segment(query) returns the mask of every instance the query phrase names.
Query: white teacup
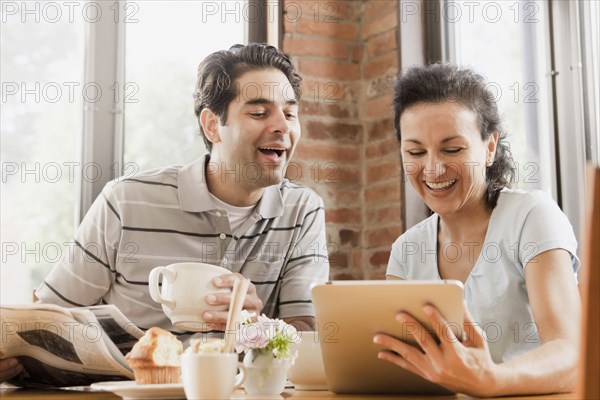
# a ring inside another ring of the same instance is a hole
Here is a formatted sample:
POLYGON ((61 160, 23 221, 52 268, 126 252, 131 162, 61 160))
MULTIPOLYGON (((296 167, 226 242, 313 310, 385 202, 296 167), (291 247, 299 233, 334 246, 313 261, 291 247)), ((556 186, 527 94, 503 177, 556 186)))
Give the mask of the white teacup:
POLYGON ((221 275, 231 273, 229 270, 209 264, 190 262, 186 263, 178 263, 154 268, 149 274, 149 291, 153 300, 162 304, 163 311, 176 327, 191 331, 205 331, 210 330, 202 316, 205 311, 227 311, 227 305, 217 306, 210 305, 205 301, 208 294, 217 292, 228 293, 230 289, 218 289, 211 283, 214 278, 221 275), (162 290, 159 286, 159 278, 162 274, 162 290))
POLYGON ((294 385, 297 390, 327 390, 327 384, 320 344, 319 331, 300 331, 298 334, 302 340, 292 345, 292 351, 298 350, 298 356, 288 373, 288 378, 294 385))
POLYGON ((194 353, 186 352, 181 357, 181 376, 184 389, 187 399, 211 399, 209 400, 229 399, 234 390, 240 387, 244 382, 246 373, 243 365, 238 360, 238 355, 235 353, 222 353, 218 352, 202 353, 194 353), (241 372, 236 378, 236 376, 239 367, 241 372))

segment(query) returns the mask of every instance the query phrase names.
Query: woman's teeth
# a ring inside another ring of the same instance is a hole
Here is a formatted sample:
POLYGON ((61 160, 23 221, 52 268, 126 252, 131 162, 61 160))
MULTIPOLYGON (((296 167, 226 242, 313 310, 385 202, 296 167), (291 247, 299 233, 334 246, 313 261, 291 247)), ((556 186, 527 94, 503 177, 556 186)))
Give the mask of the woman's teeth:
POLYGON ((439 182, 426 182, 426 184, 430 189, 437 190, 444 190, 448 188, 453 185, 456 181, 457 180, 447 180, 449 181, 439 182))

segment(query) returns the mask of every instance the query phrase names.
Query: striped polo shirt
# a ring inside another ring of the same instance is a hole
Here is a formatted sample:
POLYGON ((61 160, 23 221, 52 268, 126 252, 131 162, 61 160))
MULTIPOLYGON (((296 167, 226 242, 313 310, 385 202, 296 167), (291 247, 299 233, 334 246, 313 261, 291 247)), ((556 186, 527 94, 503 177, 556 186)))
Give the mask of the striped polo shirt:
POLYGON ((242 227, 240 237, 232 234, 227 211, 215 208, 206 184, 205 169, 208 164, 208 155, 186 166, 174 166, 143 172, 132 178, 109 182, 95 201, 74 235, 73 243, 60 262, 56 264, 35 293, 41 301, 69 307, 100 304, 115 304, 130 320, 143 329, 158 325, 175 333, 179 332, 164 314, 160 305, 151 299, 148 287, 148 275, 153 268, 179 262, 202 262, 220 266, 251 279, 264 306, 263 313, 272 318, 285 318, 299 316, 315 316, 310 291, 312 283, 327 281, 329 274, 323 202, 314 191, 288 181, 266 188, 261 199, 242 227))

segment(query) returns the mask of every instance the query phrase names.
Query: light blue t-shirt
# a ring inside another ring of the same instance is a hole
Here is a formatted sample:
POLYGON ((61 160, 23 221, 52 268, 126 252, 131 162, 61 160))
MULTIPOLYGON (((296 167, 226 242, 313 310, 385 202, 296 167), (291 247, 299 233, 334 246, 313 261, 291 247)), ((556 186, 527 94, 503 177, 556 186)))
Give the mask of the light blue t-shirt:
MULTIPOLYGON (((481 253, 464 285, 464 296, 469 310, 474 319, 485 331, 493 360, 497 363, 507 361, 530 351, 540 345, 538 331, 534 322, 525 282, 525 267, 530 260, 541 253, 553 249, 564 249, 570 253, 574 273, 578 270, 580 262, 576 255, 577 243, 571 224, 554 201, 545 192, 539 191, 526 192, 518 190, 504 189, 500 194, 497 204, 492 213, 481 253)), ((386 274, 409 280, 440 280, 437 262, 437 237, 438 215, 434 214, 400 236, 393 245, 386 274)), ((442 255, 455 258, 458 250, 473 247, 466 243, 442 249, 442 255)))

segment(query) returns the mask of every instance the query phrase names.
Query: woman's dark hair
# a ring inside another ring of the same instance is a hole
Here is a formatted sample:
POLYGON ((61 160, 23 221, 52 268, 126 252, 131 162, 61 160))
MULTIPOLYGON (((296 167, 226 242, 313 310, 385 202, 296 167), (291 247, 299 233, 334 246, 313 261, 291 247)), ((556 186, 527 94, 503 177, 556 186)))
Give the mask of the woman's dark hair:
MULTIPOLYGON (((218 116, 223 125, 227 120, 227 109, 230 103, 234 100, 238 93, 235 83, 240 76, 249 71, 273 68, 281 71, 288 78, 297 100, 300 100, 300 88, 301 78, 296 71, 288 56, 273 46, 257 43, 246 45, 236 44, 228 50, 218 51, 211 54, 202 61, 198 67, 197 82, 194 94, 194 111, 198 121, 201 112, 206 107, 218 116)), ((200 123, 200 132, 210 153, 213 145, 207 138, 200 123)))
POLYGON ((401 140, 400 118, 407 109, 417 104, 428 103, 459 102, 477 115, 477 120, 482 140, 487 140, 493 132, 498 132, 499 138, 493 164, 487 168, 486 173, 487 188, 485 199, 487 205, 494 208, 500 192, 503 188, 511 186, 515 173, 514 163, 507 139, 507 133, 503 130, 495 99, 491 91, 487 89, 484 78, 470 69, 460 68, 454 65, 437 63, 427 66, 420 66, 412 67, 400 74, 396 83, 393 102, 394 120, 397 138, 401 140))

